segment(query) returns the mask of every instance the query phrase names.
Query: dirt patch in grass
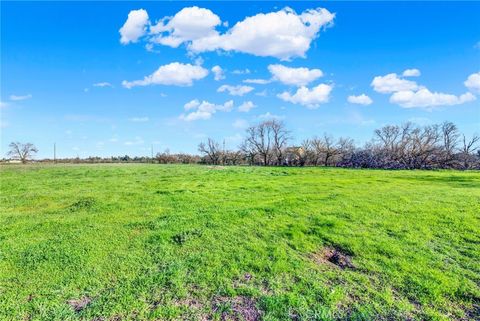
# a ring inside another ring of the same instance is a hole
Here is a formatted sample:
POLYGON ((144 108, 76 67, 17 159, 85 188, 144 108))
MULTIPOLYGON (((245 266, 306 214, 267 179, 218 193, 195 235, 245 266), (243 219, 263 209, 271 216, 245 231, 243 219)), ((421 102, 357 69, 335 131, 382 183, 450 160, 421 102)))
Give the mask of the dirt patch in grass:
POLYGON ((83 310, 87 305, 91 303, 91 298, 85 296, 79 299, 72 299, 67 301, 67 304, 71 306, 74 310, 75 312, 79 312, 83 310))
POLYGON ((231 320, 238 321, 242 320, 249 321, 256 321, 261 319, 262 314, 260 310, 256 307, 256 301, 252 298, 244 296, 238 296, 233 298, 227 297, 218 297, 213 300, 212 307, 213 311, 220 314, 220 319, 224 321, 231 320))
POLYGON ((342 269, 354 269, 356 268, 351 259, 351 256, 346 253, 338 248, 333 247, 331 246, 327 246, 312 255, 314 261, 319 264, 328 264, 333 265, 342 269))
POLYGON ((471 308, 466 310, 466 318, 460 319, 461 320, 480 320, 480 302, 476 303, 474 303, 471 308))
POLYGON ((189 298, 184 298, 186 299, 181 299, 177 301, 176 302, 177 305, 186 307, 191 310, 198 310, 202 309, 204 305, 203 304, 201 301, 195 299, 189 298))

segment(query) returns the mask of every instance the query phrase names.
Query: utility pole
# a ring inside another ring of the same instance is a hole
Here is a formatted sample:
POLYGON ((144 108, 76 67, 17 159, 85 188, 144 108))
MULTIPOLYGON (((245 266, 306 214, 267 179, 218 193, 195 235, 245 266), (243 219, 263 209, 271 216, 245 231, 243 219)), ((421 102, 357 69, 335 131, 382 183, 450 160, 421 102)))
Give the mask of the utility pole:
POLYGON ((151 144, 151 162, 154 163, 153 154, 153 144, 151 144))
POLYGON ((55 148, 53 148, 54 152, 54 158, 53 156, 54 162, 55 165, 56 161, 56 144, 55 142, 53 147, 55 148))

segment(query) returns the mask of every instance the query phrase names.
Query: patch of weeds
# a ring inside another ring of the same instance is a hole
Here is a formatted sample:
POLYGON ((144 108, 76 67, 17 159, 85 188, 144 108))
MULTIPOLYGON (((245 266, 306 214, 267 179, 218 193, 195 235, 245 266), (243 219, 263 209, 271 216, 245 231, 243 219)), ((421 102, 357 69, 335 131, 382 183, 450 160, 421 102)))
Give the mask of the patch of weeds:
POLYGON ((142 230, 150 230, 152 231, 157 230, 162 226, 163 226, 165 222, 166 216, 162 216, 155 220, 146 221, 142 222, 134 222, 126 224, 125 223, 125 227, 133 229, 142 230))
POLYGON ((91 197, 83 197, 85 198, 81 198, 75 202, 71 204, 68 208, 70 212, 74 212, 82 210, 87 210, 93 208, 96 204, 97 203, 95 199, 91 197))
POLYGON ((202 236, 202 231, 197 229, 194 230, 186 231, 185 231, 178 233, 172 236, 171 241, 172 239, 172 242, 178 245, 182 245, 188 240, 195 237, 199 237, 202 236))
POLYGON ((158 190, 154 193, 161 195, 172 195, 186 193, 188 192, 193 193, 193 191, 186 189, 177 189, 173 190, 158 190))

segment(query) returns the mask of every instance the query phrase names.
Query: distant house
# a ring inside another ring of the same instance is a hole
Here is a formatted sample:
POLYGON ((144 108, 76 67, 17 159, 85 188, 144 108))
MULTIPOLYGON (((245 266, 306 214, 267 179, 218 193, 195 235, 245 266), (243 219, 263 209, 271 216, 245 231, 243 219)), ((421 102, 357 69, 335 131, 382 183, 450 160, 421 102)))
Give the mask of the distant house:
POLYGON ((303 166, 305 162, 305 155, 306 153, 304 148, 300 146, 293 146, 285 149, 285 164, 283 165, 290 166, 303 166))

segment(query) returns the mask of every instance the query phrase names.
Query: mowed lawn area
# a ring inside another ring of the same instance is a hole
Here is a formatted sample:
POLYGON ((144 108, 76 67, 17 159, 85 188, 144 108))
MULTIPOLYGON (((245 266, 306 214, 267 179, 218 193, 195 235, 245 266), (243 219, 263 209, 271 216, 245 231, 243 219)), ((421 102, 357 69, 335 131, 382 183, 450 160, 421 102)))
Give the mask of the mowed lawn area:
POLYGON ((53 165, 1 166, 0 231, 0 320, 403 320, 479 320, 480 313, 480 172, 363 170, 324 168, 219 167, 179 165, 132 164, 128 165, 53 165))

